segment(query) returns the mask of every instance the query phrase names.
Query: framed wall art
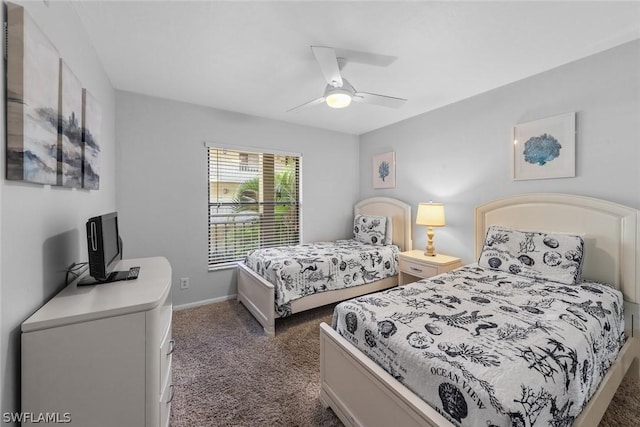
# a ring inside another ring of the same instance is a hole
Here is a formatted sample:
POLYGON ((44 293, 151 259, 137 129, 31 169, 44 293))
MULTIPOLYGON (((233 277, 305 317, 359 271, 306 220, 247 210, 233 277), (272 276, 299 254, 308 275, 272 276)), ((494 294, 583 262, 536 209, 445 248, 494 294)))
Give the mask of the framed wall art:
POLYGON ((83 160, 83 188, 93 190, 99 189, 100 173, 100 155, 101 151, 100 144, 101 112, 100 105, 94 96, 84 88, 82 91, 82 106, 83 112, 82 116, 83 120, 82 124, 83 160))
POLYGON ((57 185, 58 151, 59 78, 60 68, 59 54, 56 49, 21 6, 7 2, 8 37, 7 46, 7 148, 6 153, 7 179, 53 185, 57 185))
POLYGON ((396 170, 395 172, 396 165, 395 156, 395 152, 388 152, 373 156, 373 185, 374 189, 395 188, 396 170))
POLYGON ((82 125, 81 121, 82 111, 82 87, 80 82, 65 62, 60 59, 60 114, 58 155, 59 159, 58 166, 58 185, 73 188, 82 188, 82 125))
POLYGON ((512 150, 512 180, 527 180, 574 177, 575 173, 575 112, 564 114, 516 125, 513 129, 512 150))
POLYGON ((6 100, 7 110, 6 179, 39 184, 54 185, 72 188, 98 189, 100 174, 100 147, 101 109, 99 103, 82 85, 67 63, 61 59, 57 50, 21 5, 7 2, 7 45, 6 100))

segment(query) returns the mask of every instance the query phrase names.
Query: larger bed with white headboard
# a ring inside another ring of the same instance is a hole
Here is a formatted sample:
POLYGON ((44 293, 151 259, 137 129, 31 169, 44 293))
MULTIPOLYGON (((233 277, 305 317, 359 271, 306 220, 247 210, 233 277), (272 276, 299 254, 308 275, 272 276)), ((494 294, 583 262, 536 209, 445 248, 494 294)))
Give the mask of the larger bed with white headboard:
MULTIPOLYGON (((613 362, 600 383, 591 381, 594 392, 579 414, 567 418, 576 426, 597 426, 624 375, 640 376, 640 342, 636 332, 638 328, 638 306, 640 295, 639 248, 640 234, 638 210, 594 198, 557 194, 527 194, 494 201, 477 207, 475 211, 475 245, 477 258, 482 254, 489 226, 501 226, 518 230, 563 233, 580 236, 584 242, 582 280, 608 283, 620 290, 624 298, 624 316, 627 340, 620 343, 611 357, 613 362)), ((428 404, 415 393, 396 379, 412 373, 389 371, 390 363, 384 369, 370 358, 353 344, 348 334, 364 324, 365 316, 377 319, 378 329, 364 329, 363 341, 372 349, 390 345, 391 340, 376 341, 378 333, 388 337, 397 331, 388 318, 403 321, 395 312, 386 318, 383 309, 377 310, 375 305, 388 306, 388 295, 414 295, 421 283, 369 296, 340 305, 354 308, 351 323, 340 329, 344 336, 325 323, 321 324, 321 400, 325 406, 331 407, 345 425, 380 426, 394 425, 415 426, 492 425, 488 419, 466 418, 467 406, 454 413, 428 404), (357 311, 358 306, 366 306, 363 311, 357 311)), ((422 351, 425 357, 447 360, 449 371, 437 370, 431 374, 450 377, 449 383, 460 385, 461 390, 452 390, 450 385, 440 390, 440 400, 464 398, 469 402, 480 395, 470 389, 465 389, 465 380, 477 380, 469 370, 450 368, 461 365, 450 361, 488 354, 493 347, 472 347, 471 343, 467 347, 442 345, 422 351)), ((535 425, 535 419, 542 409, 531 409, 535 399, 546 399, 546 410, 569 413, 571 408, 558 408, 555 401, 538 389, 527 390, 527 396, 513 395, 509 400, 520 399, 523 407, 529 405, 526 419, 522 425, 535 425)), ((484 311, 457 312, 451 309, 451 325, 469 332, 468 336, 485 334, 485 329, 497 327, 489 321, 496 319, 485 315, 484 323, 456 324, 454 317, 480 317, 484 311)), ((454 307, 458 301, 469 297, 461 293, 458 299, 448 287, 435 297, 430 293, 429 301, 445 306, 454 307)), ((414 299, 415 310, 409 314, 414 319, 422 315, 429 320, 442 320, 442 310, 434 310, 432 304, 426 313, 420 313, 419 299, 414 299)), ((469 277, 478 267, 477 263, 451 275, 463 289, 469 277)), ((426 323, 419 341, 413 338, 414 347, 427 348, 429 338, 424 329, 436 328, 438 324, 426 323)), ((580 282, 578 287, 590 289, 589 306, 601 308, 595 288, 580 282)), ((545 353, 551 359, 555 350, 522 346, 531 355, 545 353)), ((594 367, 581 363, 574 365, 580 368, 581 379, 592 373, 594 367)), ((554 285, 548 289, 570 293, 576 291, 569 286, 554 285)), ((434 289, 442 281, 432 278, 423 284, 434 289)), ((398 337, 411 341, 398 323, 398 337)), ((563 320, 549 317, 544 324, 552 325, 563 320)), ((496 279, 513 280, 508 275, 496 274, 496 279)), ((475 297, 479 305, 489 302, 487 298, 475 297)), ((544 377, 544 381, 559 382, 550 374, 544 377)), ((532 316, 532 328, 543 326, 532 316)), ((494 295, 500 295, 499 283, 492 291, 494 295)), ((575 313, 579 317, 583 311, 573 309, 568 315, 575 313)), ((559 295, 558 300, 570 300, 569 296, 559 295)), ((550 364, 551 368, 560 371, 557 364, 550 364)), ((495 359, 486 359, 488 365, 495 359)))
MULTIPOLYGON (((253 314, 255 318, 264 328, 265 332, 269 335, 275 335, 275 321, 280 315, 276 310, 275 292, 274 285, 249 267, 246 263, 240 263, 238 267, 237 286, 237 299, 253 314)), ((373 197, 358 202, 354 207, 354 216, 360 215, 386 217, 390 219, 392 227, 391 239, 393 244, 401 251, 412 249, 411 230, 411 206, 397 199, 386 197, 373 197)), ((389 288, 397 284, 397 274, 378 280, 368 280, 366 284, 316 293, 291 301, 289 315, 357 296, 389 288)), ((394 261, 397 265, 397 254, 394 261)))

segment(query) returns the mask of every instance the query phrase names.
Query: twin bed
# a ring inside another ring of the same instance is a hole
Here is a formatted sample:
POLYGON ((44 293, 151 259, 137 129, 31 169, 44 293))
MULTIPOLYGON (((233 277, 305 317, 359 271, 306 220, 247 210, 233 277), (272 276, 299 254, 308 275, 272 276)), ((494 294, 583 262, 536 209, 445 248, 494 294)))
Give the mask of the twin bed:
POLYGON ((321 324, 321 401, 338 415, 345 425, 364 426, 596 426, 625 374, 639 376, 640 343, 637 335, 640 276, 638 271, 640 230, 637 210, 596 199, 558 194, 534 194, 511 197, 482 205, 476 209, 476 251, 478 262, 439 276, 346 301, 336 307, 332 326, 321 324))
POLYGON ((365 294, 397 286, 397 253, 412 249, 411 232, 411 206, 401 201, 386 197, 375 197, 360 201, 354 207, 354 217, 364 243, 356 239, 312 244, 304 244, 291 247, 263 249, 249 253, 246 262, 238 265, 237 298, 252 314, 270 336, 275 334, 275 319, 365 294), (375 230, 363 230, 373 225, 366 219, 386 218, 389 222, 374 228, 383 230, 381 234, 373 234, 375 230))
MULTIPOLYGON (((282 291, 275 291, 265 267, 271 263, 286 264, 292 253, 284 253, 280 259, 260 260, 252 268, 241 264, 238 275, 238 299, 250 310, 269 335, 275 334, 275 318, 343 300, 335 309, 332 325, 321 324, 321 400, 348 426, 541 426, 597 426, 624 375, 640 376, 640 339, 637 335, 640 294, 640 231, 638 210, 597 199, 559 194, 530 194, 493 201, 475 209, 477 263, 428 279, 396 288, 396 275, 337 290, 324 287, 300 294, 282 304, 282 291)), ((395 251, 411 250, 411 207, 391 198, 371 198, 356 204, 354 214, 391 217, 395 251)), ((316 266, 323 247, 312 247, 299 262, 300 274, 311 265, 316 266)), ((333 247, 328 251, 336 265, 343 265, 333 247)), ((291 286, 292 274, 279 272, 280 278, 291 286)))

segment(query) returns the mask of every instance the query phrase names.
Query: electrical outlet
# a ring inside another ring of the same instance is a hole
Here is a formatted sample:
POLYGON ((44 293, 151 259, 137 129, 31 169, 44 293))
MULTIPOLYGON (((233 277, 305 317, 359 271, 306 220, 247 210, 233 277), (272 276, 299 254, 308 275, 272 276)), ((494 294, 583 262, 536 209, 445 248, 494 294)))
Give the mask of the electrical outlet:
POLYGON ((189 287, 189 278, 187 277, 185 277, 180 279, 180 289, 188 289, 189 287))

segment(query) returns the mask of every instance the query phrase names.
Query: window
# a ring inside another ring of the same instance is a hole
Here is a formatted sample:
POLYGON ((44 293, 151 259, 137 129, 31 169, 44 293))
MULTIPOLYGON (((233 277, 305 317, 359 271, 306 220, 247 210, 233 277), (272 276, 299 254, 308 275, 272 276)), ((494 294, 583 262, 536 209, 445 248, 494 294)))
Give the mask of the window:
POLYGON ((225 264, 242 261, 249 250, 267 247, 295 244, 300 243, 300 164, 301 156, 222 148, 208 146, 208 176, 209 198, 208 204, 209 232, 209 252, 208 261, 209 269, 225 264))

